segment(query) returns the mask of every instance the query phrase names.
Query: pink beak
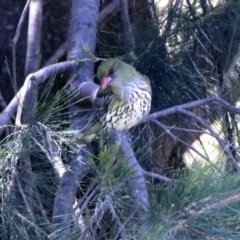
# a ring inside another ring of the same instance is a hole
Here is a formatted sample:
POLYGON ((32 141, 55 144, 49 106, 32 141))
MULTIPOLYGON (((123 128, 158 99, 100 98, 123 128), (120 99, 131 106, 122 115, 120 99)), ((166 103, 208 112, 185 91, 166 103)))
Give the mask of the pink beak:
POLYGON ((107 76, 108 77, 103 77, 100 82, 100 85, 102 89, 105 89, 109 83, 112 79, 111 77, 107 76))

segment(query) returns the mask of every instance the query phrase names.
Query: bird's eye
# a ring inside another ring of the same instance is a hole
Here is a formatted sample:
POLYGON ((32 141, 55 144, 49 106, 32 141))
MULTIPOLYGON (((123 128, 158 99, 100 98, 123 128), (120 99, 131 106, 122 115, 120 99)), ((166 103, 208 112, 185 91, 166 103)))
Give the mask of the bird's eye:
POLYGON ((114 72, 114 67, 112 65, 109 69, 109 75, 112 75, 114 72))

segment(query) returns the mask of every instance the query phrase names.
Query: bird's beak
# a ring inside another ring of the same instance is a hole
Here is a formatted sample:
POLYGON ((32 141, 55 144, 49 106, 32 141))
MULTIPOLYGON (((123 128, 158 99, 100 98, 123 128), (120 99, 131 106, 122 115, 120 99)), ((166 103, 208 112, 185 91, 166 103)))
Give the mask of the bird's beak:
POLYGON ((106 76, 108 77, 103 77, 100 82, 100 85, 102 89, 105 89, 109 83, 112 79, 110 76, 106 76))

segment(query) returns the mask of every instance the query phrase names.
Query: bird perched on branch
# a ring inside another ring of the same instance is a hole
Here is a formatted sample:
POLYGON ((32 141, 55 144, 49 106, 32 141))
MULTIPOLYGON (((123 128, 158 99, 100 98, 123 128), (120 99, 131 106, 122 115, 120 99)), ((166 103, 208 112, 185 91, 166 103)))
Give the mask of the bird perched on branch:
POLYGON ((83 138, 87 141, 91 140, 101 131, 107 132, 111 130, 126 131, 137 124, 143 117, 149 113, 151 105, 151 100, 152 94, 150 82, 147 77, 141 74, 132 66, 116 58, 109 58, 100 64, 97 71, 97 77, 100 81, 100 87, 96 96, 96 98, 93 104, 94 114, 91 115, 95 118, 90 118, 87 125, 82 131, 78 138, 83 138))

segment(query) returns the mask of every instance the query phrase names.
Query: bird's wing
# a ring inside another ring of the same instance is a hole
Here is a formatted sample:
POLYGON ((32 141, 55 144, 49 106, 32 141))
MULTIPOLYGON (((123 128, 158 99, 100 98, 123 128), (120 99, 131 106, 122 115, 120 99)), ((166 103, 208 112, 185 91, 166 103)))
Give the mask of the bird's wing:
POLYGON ((95 109, 97 113, 97 117, 100 118, 106 113, 109 105, 112 99, 112 91, 110 89, 106 89, 106 90, 98 92, 95 100, 93 104, 93 108, 95 109))
POLYGON ((100 130, 101 127, 99 122, 98 120, 107 112, 108 108, 109 105, 112 99, 112 93, 109 88, 107 91, 107 89, 103 91, 101 90, 97 93, 95 101, 93 103, 93 110, 89 116, 87 124, 80 130, 79 139, 85 139, 86 141, 90 141, 97 135, 100 130))

